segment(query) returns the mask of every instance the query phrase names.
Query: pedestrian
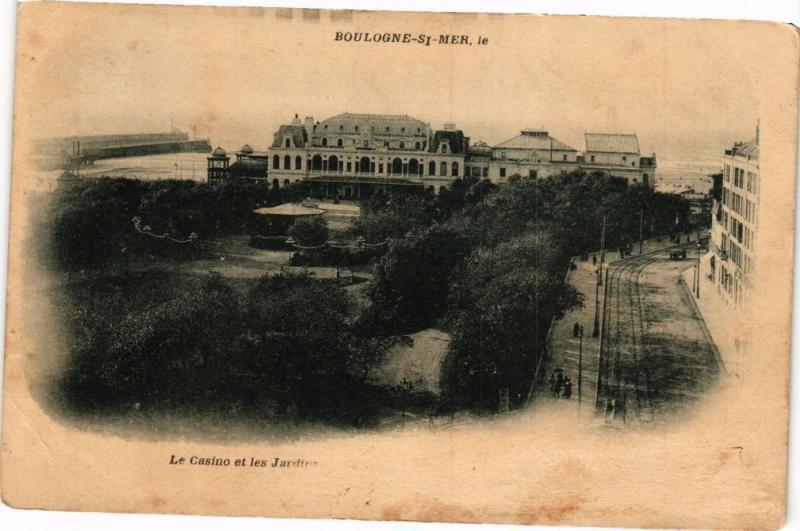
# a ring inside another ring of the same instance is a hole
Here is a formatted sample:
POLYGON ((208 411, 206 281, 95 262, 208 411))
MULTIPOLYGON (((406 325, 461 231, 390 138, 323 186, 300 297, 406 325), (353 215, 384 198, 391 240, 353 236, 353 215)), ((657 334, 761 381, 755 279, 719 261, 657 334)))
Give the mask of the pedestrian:
POLYGON ((576 321, 574 324, 573 329, 573 337, 578 337, 579 333, 580 324, 576 321))
POLYGON ((596 266, 597 264, 597 257, 598 256, 594 255, 592 257, 593 262, 593 266, 596 266))
POLYGON ((556 388, 556 379, 555 372, 552 372, 551 375, 548 380, 550 389, 552 394, 555 396, 556 392, 555 390, 556 388))
POLYGON ((564 382, 564 378, 561 369, 557 369, 556 372, 555 385, 553 393, 553 397, 558 397, 561 393, 563 386, 564 382))
POLYGON ((566 377, 563 385, 563 389, 562 396, 567 399, 571 398, 572 390, 572 385, 570 380, 569 377, 566 377))

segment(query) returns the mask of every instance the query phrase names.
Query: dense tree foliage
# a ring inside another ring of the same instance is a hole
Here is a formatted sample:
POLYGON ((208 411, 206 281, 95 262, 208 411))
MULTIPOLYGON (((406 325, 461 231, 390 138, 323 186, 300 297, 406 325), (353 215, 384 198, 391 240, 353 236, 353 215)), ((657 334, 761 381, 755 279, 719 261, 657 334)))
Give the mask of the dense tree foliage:
POLYGON ((338 284, 314 280, 306 275, 264 276, 242 296, 226 280, 213 273, 203 279, 157 272, 73 284, 65 307, 72 325, 74 348, 62 383, 69 404, 79 411, 134 408, 144 410, 181 408, 243 410, 278 416, 362 424, 374 418, 378 391, 367 382, 370 371, 383 360, 390 348, 399 343, 408 344, 408 338, 366 336, 358 326, 351 299, 338 284))
MULTIPOLYGON (((319 418, 362 425, 375 415, 381 391, 369 385, 369 374, 405 334, 436 325, 448 331, 452 339, 442 375, 442 389, 465 406, 486 409, 496 407, 498 390, 508 388, 512 401, 523 399, 550 323, 582 301, 563 278, 571 256, 599 249, 601 220, 606 219, 606 247, 612 249, 648 237, 688 229, 688 205, 684 200, 600 174, 576 172, 541 180, 515 177, 501 187, 479 179, 459 179, 441 193, 377 194, 365 202, 350 234, 372 245, 350 253, 328 247, 306 257, 307 264, 344 265, 359 258, 375 260, 373 280, 366 290, 367 305, 361 309, 337 283, 284 275, 265 277, 245 289, 216 276, 201 278, 165 273, 114 273, 111 267, 146 255, 175 255, 190 247, 165 243, 136 232, 132 219, 138 217, 156 233, 184 240, 192 231, 204 239, 235 233, 265 233, 264 220, 252 210, 302 198, 301 187, 277 190, 244 181, 232 181, 220 187, 185 181, 146 182, 118 179, 81 183, 58 192, 49 208, 46 242, 57 267, 67 271, 96 270, 99 278, 82 276, 68 287, 64 308, 73 336, 72 359, 63 382, 69 402, 86 407, 199 407, 216 404, 309 419, 319 418)), ((289 234, 302 245, 318 245, 329 239, 324 220, 299 220, 289 234)))
POLYGON ((371 304, 364 320, 383 333, 405 333, 431 326, 445 327, 452 338, 441 385, 462 402, 482 408, 496 404, 498 388, 508 387, 512 401, 523 399, 551 321, 581 302, 575 290, 563 281, 570 257, 600 248, 600 228, 606 219, 606 248, 615 249, 643 238, 687 229, 688 204, 678 196, 661 194, 639 185, 629 186, 625 180, 596 173, 575 172, 544 179, 513 177, 501 187, 476 179, 454 181, 451 189, 435 197, 425 195, 368 207, 356 226, 362 234, 380 234, 394 239, 376 265, 374 280, 368 292, 371 304))
POLYGON ((493 248, 483 246, 476 248, 454 273, 450 291, 448 328, 451 334, 450 359, 442 386, 483 408, 497 403, 497 390, 508 387, 513 402, 523 398, 530 383, 531 370, 538 360, 539 345, 552 319, 562 317, 566 311, 580 303, 578 294, 573 287, 565 284, 559 247, 549 233, 541 231, 504 242, 493 248))
POLYGON ((298 244, 305 246, 316 246, 324 244, 328 240, 329 232, 327 222, 320 216, 316 216, 297 219, 289 228, 288 233, 298 244))
POLYGON ((80 182, 57 191, 47 210, 48 226, 44 233, 57 267, 68 270, 103 268, 148 254, 163 255, 180 255, 186 251, 178 246, 142 236, 134 231, 132 217, 140 217, 143 226, 149 226, 155 234, 167 234, 176 239, 185 239, 193 232, 203 239, 234 233, 259 232, 264 225, 264 218, 253 213, 256 208, 275 205, 296 198, 292 188, 277 190, 268 188, 264 184, 241 180, 232 180, 218 187, 192 181, 143 181, 120 178, 107 178, 96 181, 80 182))

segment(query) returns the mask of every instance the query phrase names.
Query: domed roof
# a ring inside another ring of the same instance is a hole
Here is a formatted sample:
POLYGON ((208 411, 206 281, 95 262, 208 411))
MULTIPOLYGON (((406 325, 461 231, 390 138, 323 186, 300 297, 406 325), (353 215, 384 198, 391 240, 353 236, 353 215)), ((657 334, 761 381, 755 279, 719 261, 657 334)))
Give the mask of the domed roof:
POLYGON ((224 157, 227 155, 226 151, 222 148, 218 146, 212 153, 213 158, 214 157, 224 157))
POLYGON ((251 154, 255 151, 254 150, 249 144, 245 144, 241 149, 240 152, 246 154, 251 154))

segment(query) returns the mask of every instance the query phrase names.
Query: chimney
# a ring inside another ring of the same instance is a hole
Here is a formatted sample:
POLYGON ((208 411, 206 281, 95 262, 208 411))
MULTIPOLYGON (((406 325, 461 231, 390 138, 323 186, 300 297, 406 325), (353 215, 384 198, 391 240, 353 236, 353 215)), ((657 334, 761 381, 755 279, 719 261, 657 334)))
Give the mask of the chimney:
POLYGON ((314 129, 314 120, 312 116, 305 116, 304 126, 306 133, 306 142, 310 145, 312 140, 314 129))

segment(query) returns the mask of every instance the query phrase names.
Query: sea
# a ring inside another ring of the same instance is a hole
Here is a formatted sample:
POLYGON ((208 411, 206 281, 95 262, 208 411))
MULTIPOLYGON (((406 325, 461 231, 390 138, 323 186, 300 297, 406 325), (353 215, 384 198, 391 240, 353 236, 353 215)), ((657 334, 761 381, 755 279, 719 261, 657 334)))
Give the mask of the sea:
MULTIPOLYGON (((81 169, 81 176, 96 178, 101 177, 125 177, 144 180, 178 179, 183 180, 206 181, 207 153, 177 153, 98 160, 92 167, 81 169)), ((718 151, 699 150, 691 152, 657 154, 656 190, 675 193, 690 189, 699 193, 708 193, 711 188, 711 179, 709 175, 721 171, 721 157, 718 151)), ((43 190, 55 190, 56 180, 63 171, 32 171, 32 183, 35 188, 43 190)))

